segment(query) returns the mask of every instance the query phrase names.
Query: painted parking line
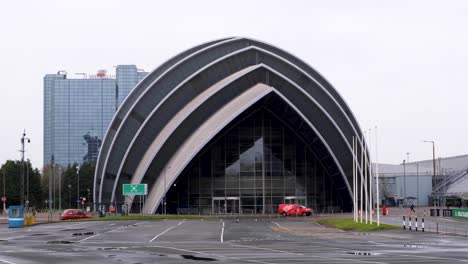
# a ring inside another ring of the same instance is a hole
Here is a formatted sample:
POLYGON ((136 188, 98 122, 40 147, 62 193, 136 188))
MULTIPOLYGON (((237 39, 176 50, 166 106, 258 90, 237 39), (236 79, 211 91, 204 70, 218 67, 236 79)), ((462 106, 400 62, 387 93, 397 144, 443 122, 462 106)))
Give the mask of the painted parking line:
POLYGON ((232 247, 247 248, 255 249, 259 250, 263 250, 268 251, 280 253, 294 255, 299 255, 303 256, 305 254, 299 253, 297 253, 280 250, 273 249, 260 247, 244 245, 231 244, 232 247))
POLYGON ((120 226, 120 227, 104 232, 105 233, 110 233, 114 231, 120 230, 121 229, 129 227, 127 226, 120 226))
POLYGON ((165 246, 154 246, 152 247, 167 249, 175 250, 195 254, 203 255, 208 256, 221 258, 239 261, 246 262, 256 263, 265 264, 274 264, 276 263, 262 261, 247 259, 243 258, 231 257, 217 254, 213 254, 199 251, 189 250, 180 248, 165 246))
POLYGON ((78 241, 76 242, 80 243, 92 238, 99 236, 101 234, 97 234, 80 240, 78 241))
POLYGON ((161 233, 157 235, 147 242, 149 243, 153 242, 156 239, 169 231, 174 228, 181 225, 185 220, 184 218, 183 220, 176 225, 173 226, 167 229, 161 233))
POLYGON ((398 254, 391 254, 393 253, 387 255, 392 256, 408 257, 413 258, 418 258, 432 260, 449 260, 452 262, 468 262, 468 260, 462 259, 450 258, 444 257, 426 256, 416 255, 398 254))
POLYGON ((223 243, 224 241, 223 237, 224 235, 225 222, 223 220, 222 225, 222 229, 220 238, 220 242, 223 243))
POLYGON ((12 262, 2 259, 0 259, 0 263, 13 264, 17 264, 13 262, 12 262))

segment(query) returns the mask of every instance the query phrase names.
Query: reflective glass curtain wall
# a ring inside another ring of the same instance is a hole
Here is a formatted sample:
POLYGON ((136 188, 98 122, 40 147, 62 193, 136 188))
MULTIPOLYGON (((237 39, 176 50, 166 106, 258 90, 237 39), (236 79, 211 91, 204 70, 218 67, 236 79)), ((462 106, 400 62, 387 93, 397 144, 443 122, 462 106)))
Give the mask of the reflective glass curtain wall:
POLYGON ((285 122, 281 120, 271 111, 265 108, 259 108, 239 119, 217 136, 190 164, 170 189, 167 195, 167 213, 222 214, 226 213, 261 214, 277 213, 279 203, 299 203, 312 208, 317 212, 340 211, 340 196, 335 189, 332 178, 328 175, 327 171, 320 162, 320 158, 314 153, 306 142, 285 122))

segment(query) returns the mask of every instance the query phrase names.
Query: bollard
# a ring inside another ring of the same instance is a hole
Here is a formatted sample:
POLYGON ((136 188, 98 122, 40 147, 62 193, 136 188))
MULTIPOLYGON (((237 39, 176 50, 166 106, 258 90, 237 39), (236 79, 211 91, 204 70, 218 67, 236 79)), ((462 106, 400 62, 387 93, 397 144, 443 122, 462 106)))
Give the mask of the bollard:
POLYGON ((439 234, 439 231, 438 222, 436 222, 436 233, 439 234))
POLYGON ((412 229, 411 215, 410 217, 409 215, 409 231, 413 230, 412 229))
POLYGON ((422 218, 422 232, 424 232, 424 218, 422 218))
POLYGON ((415 230, 417 233, 418 229, 418 219, 419 218, 415 217, 415 230))
POLYGON ((403 229, 405 230, 406 229, 405 216, 403 216, 403 229))

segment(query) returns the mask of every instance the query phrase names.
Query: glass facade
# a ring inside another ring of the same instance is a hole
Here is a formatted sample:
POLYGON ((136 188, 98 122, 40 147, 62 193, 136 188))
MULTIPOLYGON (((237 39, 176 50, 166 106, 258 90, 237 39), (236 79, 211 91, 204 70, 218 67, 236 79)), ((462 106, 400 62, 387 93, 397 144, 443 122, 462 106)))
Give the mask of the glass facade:
POLYGON ((87 161, 92 162, 96 161, 103 137, 119 105, 138 81, 144 77, 146 73, 140 71, 133 65, 119 65, 116 70, 117 76, 97 76, 80 79, 67 79, 66 73, 48 74, 44 77, 44 151, 43 164, 55 163, 64 166, 75 163, 80 164, 87 161), (131 79, 127 76, 136 76, 131 79))
POLYGON ((238 213, 247 214, 262 214, 277 213, 279 203, 299 203, 312 208, 317 212, 328 211, 338 211, 342 209, 341 197, 347 197, 337 192, 334 182, 337 178, 330 177, 329 170, 321 162, 322 158, 296 129, 276 114, 281 108, 274 105, 263 104, 252 108, 234 121, 215 138, 211 142, 186 168, 176 181, 167 194, 167 213, 212 214, 238 213))

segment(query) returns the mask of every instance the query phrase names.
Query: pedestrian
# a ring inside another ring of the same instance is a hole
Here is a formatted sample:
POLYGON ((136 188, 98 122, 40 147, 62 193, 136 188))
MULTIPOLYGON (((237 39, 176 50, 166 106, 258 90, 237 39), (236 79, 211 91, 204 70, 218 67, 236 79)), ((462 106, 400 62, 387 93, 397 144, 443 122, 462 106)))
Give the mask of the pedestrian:
POLYGON ((410 207, 411 212, 415 212, 414 207, 414 206, 412 203, 410 207))

